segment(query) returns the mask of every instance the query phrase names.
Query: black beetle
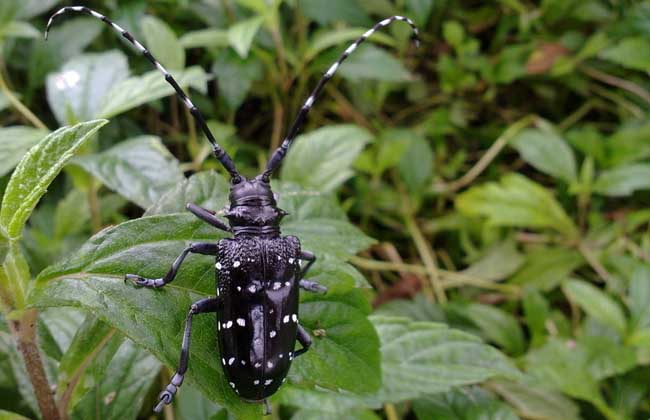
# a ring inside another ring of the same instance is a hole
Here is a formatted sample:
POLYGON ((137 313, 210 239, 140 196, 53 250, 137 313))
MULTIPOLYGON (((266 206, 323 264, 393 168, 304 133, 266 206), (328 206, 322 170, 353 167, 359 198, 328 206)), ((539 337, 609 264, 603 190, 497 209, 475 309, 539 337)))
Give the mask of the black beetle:
POLYGON ((217 313, 217 332, 222 366, 232 389, 244 400, 257 403, 264 402, 269 410, 267 398, 275 392, 285 380, 293 359, 308 350, 311 344, 311 337, 298 321, 299 287, 314 292, 326 292, 326 287, 303 278, 317 257, 301 248, 299 239, 293 236, 281 236, 279 225, 286 213, 277 207, 275 198, 270 186, 270 176, 281 162, 320 92, 346 58, 364 41, 378 29, 397 21, 404 21, 412 27, 414 42, 418 45, 418 29, 410 19, 400 16, 394 16, 380 21, 349 46, 323 76, 300 110, 281 146, 273 153, 263 173, 249 180, 239 174, 232 159, 217 143, 202 115, 171 75, 131 34, 101 14, 83 6, 74 6, 61 8, 48 21, 45 38, 56 18, 69 11, 84 13, 101 20, 110 26, 140 51, 164 76, 190 111, 212 145, 215 156, 231 176, 230 206, 225 215, 228 225, 216 217, 216 213, 191 203, 187 204, 187 209, 202 220, 217 228, 234 234, 234 238, 223 239, 216 243, 194 243, 185 248, 163 278, 151 279, 128 273, 124 278, 139 287, 159 288, 174 280, 180 266, 190 252, 216 256, 217 297, 204 298, 192 304, 186 319, 179 366, 170 383, 160 395, 155 411, 160 412, 165 404, 169 404, 183 381, 188 365, 193 315, 213 312, 217 313), (303 347, 294 351, 296 339, 303 347), (303 268, 300 264, 300 260, 308 262, 303 268))

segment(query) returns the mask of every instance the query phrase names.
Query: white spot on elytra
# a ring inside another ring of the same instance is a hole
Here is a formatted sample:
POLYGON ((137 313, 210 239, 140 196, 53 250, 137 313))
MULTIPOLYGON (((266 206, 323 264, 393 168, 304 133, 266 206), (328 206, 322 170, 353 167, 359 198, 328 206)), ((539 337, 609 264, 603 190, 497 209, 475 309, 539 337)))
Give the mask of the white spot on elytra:
POLYGON ((242 358, 241 363, 241 365, 244 366, 246 365, 246 363, 242 358))
POLYGON ((241 291, 241 287, 239 286, 237 286, 237 291, 241 291))
POLYGON ((297 314, 293 314, 292 313, 291 318, 294 322, 297 322, 298 321, 297 314))
POLYGON ((220 332, 221 328, 221 323, 217 322, 218 329, 220 332))
POLYGON ((290 263, 288 264, 293 264, 295 260, 293 259, 295 258, 289 258, 288 262, 290 263))
POLYGON ((232 365, 234 363, 235 359, 236 358, 232 357, 228 360, 228 365, 232 365))
POLYGON ((255 385, 257 385, 261 382, 258 380, 254 380, 253 383, 255 385))
POLYGON ((241 265, 240 261, 236 261, 233 263, 233 267, 237 268, 238 267, 241 265))
POLYGON ((272 362, 270 361, 267 362, 267 367, 270 368, 272 368, 274 366, 272 362))
POLYGON ((282 259, 280 255, 278 255, 277 258, 279 261, 282 259))
POLYGON ((231 328, 233 324, 232 320, 230 320, 226 323, 225 328, 227 329, 231 328))
POLYGON ((278 290, 282 285, 282 283, 280 282, 274 282, 273 285, 273 290, 278 290))
POLYGON ((281 359, 285 356, 281 353, 280 355, 279 355, 280 360, 281 359))
POLYGON ((253 285, 252 285, 248 287, 248 290, 252 293, 254 293, 256 291, 256 287, 253 285))
POLYGON ((221 270, 222 266, 221 263, 217 262, 215 265, 216 269, 221 270))
POLYGON ((286 283, 285 281, 285 286, 290 286, 291 283, 288 281, 286 283))
POLYGON ((265 380, 264 385, 268 385, 272 383, 272 379, 267 379, 269 380, 265 380))
POLYGON ((257 362, 259 363, 255 363, 254 366, 254 367, 258 368, 261 367, 261 363, 257 362))
POLYGON ((285 315, 283 318, 283 323, 288 323, 290 318, 290 316, 289 315, 285 315))
POLYGON ((226 363, 225 359, 223 357, 221 360, 223 365, 227 364, 226 363))
POLYGON ((271 338, 275 337, 277 333, 275 332, 277 331, 271 331, 269 334, 270 338, 271 338))
POLYGON ((231 382, 229 382, 229 385, 234 389, 235 388, 235 384, 231 382))
POLYGON ((243 327, 244 325, 245 327, 245 320, 242 318, 238 318, 237 321, 236 321, 238 325, 243 327))

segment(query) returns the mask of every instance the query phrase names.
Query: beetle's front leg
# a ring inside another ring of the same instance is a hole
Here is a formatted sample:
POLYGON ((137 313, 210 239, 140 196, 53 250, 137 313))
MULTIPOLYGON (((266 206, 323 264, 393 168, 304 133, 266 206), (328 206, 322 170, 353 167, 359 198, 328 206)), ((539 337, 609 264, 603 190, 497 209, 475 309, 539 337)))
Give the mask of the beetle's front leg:
POLYGON ((221 303, 220 298, 216 297, 202 299, 192 304, 189 311, 186 319, 181 351, 180 360, 178 368, 170 382, 165 389, 159 396, 159 402, 154 408, 154 412, 161 412, 164 405, 170 404, 179 387, 182 385, 185 374, 188 368, 191 341, 192 321, 194 315, 215 312, 217 311, 221 303))
POLYGON ((124 280, 132 282, 135 286, 151 288, 159 288, 173 281, 182 263, 189 253, 193 253, 217 256, 218 249, 218 245, 211 243, 194 243, 184 249, 174 262, 169 270, 163 278, 153 279, 144 278, 138 275, 132 274, 126 274, 124 280))
POLYGON ((316 260, 316 256, 312 253, 308 251, 301 251, 299 258, 302 260, 308 261, 307 265, 303 269, 302 267, 299 283, 300 287, 306 290, 311 292, 315 292, 326 293, 328 288, 314 281, 305 280, 304 278, 306 274, 316 260))

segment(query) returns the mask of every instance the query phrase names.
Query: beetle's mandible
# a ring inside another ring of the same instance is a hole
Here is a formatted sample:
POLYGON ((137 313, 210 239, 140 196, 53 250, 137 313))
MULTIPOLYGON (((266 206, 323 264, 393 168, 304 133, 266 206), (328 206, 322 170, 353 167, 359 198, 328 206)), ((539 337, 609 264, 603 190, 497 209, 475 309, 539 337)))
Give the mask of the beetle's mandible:
POLYGON ((293 359, 307 351, 311 344, 311 338, 299 321, 298 288, 314 292, 326 292, 326 287, 303 278, 316 259, 315 255, 301 248, 299 239, 293 236, 281 236, 280 221, 287 214, 278 207, 270 185, 270 176, 282 161, 323 87, 333 76, 341 64, 357 47, 377 30, 396 21, 404 21, 412 27, 414 43, 419 44, 417 28, 411 20, 402 16, 394 16, 380 21, 349 46, 325 73, 304 103, 281 145, 271 156, 264 171, 253 179, 247 179, 238 172, 232 159, 219 145, 207 125, 201 113, 166 69, 154 58, 150 52, 127 31, 101 14, 84 6, 63 7, 53 15, 48 22, 45 37, 56 19, 67 12, 80 12, 99 19, 109 25, 146 57, 164 76, 190 111, 211 144, 215 156, 231 176, 230 205, 225 214, 228 224, 216 217, 217 213, 188 202, 187 209, 203 221, 234 236, 214 243, 193 243, 183 250, 164 277, 151 280, 134 274, 127 274, 124 279, 140 287, 160 288, 173 281, 187 254, 194 253, 214 256, 217 281, 216 296, 202 299, 191 305, 186 319, 179 365, 170 383, 160 395, 155 411, 160 412, 165 404, 169 404, 183 382, 189 361, 192 321, 194 314, 216 313, 220 361, 231 388, 241 398, 250 402, 265 403, 269 412, 267 398, 275 392, 285 380, 293 359), (301 347, 295 351, 296 339, 301 347))

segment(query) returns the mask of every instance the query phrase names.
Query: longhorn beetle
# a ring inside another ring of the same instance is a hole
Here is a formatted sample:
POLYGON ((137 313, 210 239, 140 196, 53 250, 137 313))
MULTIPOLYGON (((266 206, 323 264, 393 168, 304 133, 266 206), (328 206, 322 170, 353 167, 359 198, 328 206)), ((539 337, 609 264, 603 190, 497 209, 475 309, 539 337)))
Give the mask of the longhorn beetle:
POLYGON ((231 183, 229 198, 230 205, 225 214, 228 224, 216 217, 217 213, 188 202, 186 209, 197 217, 218 229, 231 233, 235 237, 220 240, 216 243, 192 243, 182 251, 164 277, 155 279, 144 278, 135 274, 126 274, 125 279, 138 287, 160 288, 173 281, 184 259, 191 253, 216 256, 216 297, 204 298, 192 304, 186 319, 179 365, 170 383, 160 395, 154 410, 159 413, 165 404, 169 404, 183 381, 188 367, 193 315, 217 312, 217 336, 223 369, 233 391, 245 401, 259 403, 264 402, 269 413, 268 397, 275 393, 285 379, 293 359, 307 351, 313 342, 306 330, 298 322, 298 288, 313 292, 327 292, 326 287, 303 278, 316 259, 314 254, 301 248, 299 239, 293 236, 280 236, 280 221, 287 213, 278 208, 270 184, 270 176, 282 161, 323 87, 333 76, 343 61, 363 42, 377 30, 399 20, 411 25, 413 42, 419 46, 418 29, 408 17, 394 16, 380 21, 349 46, 324 74, 303 105, 279 148, 271 156, 264 171, 253 179, 247 179, 238 172, 230 156, 219 146, 199 110, 166 69, 154 58, 150 52, 127 31, 101 14, 84 6, 63 7, 50 17, 45 33, 45 39, 55 20, 66 12, 80 12, 99 19, 109 25, 146 57, 164 76, 190 111, 211 144, 215 156, 230 175, 231 183), (296 340, 301 344, 301 348, 294 351, 296 340), (303 268, 300 264, 301 260, 306 262, 303 268))

